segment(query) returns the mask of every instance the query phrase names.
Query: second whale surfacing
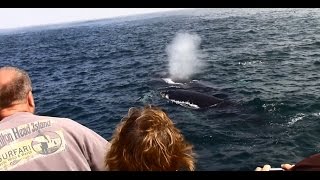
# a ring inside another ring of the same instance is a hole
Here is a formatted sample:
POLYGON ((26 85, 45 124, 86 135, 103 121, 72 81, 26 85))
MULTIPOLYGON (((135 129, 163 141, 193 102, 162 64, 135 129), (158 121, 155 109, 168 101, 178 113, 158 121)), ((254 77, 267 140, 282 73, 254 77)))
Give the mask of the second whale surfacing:
POLYGON ((213 96, 198 92, 187 90, 177 89, 173 89, 175 90, 169 90, 161 91, 160 93, 162 97, 182 106, 189 107, 195 109, 204 108, 215 107, 219 106, 219 107, 224 104, 229 104, 223 99, 221 99, 213 96))

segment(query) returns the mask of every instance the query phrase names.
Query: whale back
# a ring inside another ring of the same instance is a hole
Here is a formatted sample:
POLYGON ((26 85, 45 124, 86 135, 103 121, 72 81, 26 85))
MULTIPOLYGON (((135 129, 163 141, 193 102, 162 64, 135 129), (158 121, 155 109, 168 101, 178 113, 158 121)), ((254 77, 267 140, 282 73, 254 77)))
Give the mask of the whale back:
POLYGON ((174 101, 187 103, 198 106, 200 108, 215 106, 220 103, 224 101, 224 100, 213 96, 198 92, 194 91, 185 90, 181 90, 177 89, 179 90, 167 90, 167 91, 163 93, 166 97, 168 99, 174 101))

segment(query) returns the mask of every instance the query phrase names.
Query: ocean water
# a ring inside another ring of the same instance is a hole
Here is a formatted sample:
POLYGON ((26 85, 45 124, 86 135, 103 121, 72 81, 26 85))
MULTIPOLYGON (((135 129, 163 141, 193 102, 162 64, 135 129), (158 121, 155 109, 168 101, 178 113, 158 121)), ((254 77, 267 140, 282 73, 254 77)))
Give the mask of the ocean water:
POLYGON ((94 21, 49 28, 36 28, 12 33, 8 32, 0 34, 0 66, 9 65, 17 66, 28 71, 33 82, 37 114, 71 118, 92 129, 109 140, 116 125, 131 106, 142 106, 149 103, 159 106, 166 110, 176 125, 183 133, 186 139, 193 144, 197 155, 197 171, 253 171, 257 165, 269 164, 277 168, 282 163, 295 163, 307 156, 320 152, 320 39, 320 9, 201 9, 154 15, 136 18, 94 21), (189 63, 189 80, 197 82, 187 88, 200 92, 220 97, 234 103, 236 106, 200 109, 187 108, 171 102, 160 96, 160 91, 171 86, 161 79, 170 78, 171 59, 185 59, 197 54, 187 62, 181 61, 180 72, 173 70, 177 74, 185 72, 183 63, 189 63), (191 51, 169 51, 170 47, 179 47, 191 42, 191 51), (173 43, 179 34, 188 34, 181 42, 173 43), (201 63, 201 70, 197 69, 201 63))

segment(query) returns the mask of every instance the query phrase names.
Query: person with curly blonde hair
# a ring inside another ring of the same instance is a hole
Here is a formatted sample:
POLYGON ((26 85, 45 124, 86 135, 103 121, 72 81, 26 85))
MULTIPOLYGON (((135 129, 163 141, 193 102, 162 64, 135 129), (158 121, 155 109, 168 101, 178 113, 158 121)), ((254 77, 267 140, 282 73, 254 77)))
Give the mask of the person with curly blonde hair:
POLYGON ((149 105, 142 108, 130 108, 127 115, 121 121, 118 125, 112 137, 110 150, 107 153, 105 159, 105 165, 107 170, 116 171, 178 171, 182 170, 195 171, 195 154, 193 151, 193 146, 187 142, 179 129, 177 129, 172 121, 164 111, 157 107, 149 105))

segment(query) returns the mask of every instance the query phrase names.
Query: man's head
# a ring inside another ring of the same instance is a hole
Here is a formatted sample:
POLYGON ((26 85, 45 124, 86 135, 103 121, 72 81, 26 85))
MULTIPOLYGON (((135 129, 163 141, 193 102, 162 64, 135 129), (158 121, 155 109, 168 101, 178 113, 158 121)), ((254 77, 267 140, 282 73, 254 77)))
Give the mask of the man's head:
POLYGON ((191 144, 187 143, 180 131, 176 128, 171 120, 167 115, 167 114, 160 109, 155 107, 148 106, 142 109, 134 108, 130 108, 127 116, 123 118, 121 123, 117 127, 111 141, 111 148, 106 157, 105 163, 109 170, 140 171, 165 171, 188 170, 194 170, 194 155, 191 144))
POLYGON ((7 67, 1 67, 0 70, 0 112, 8 110, 12 111, 12 109, 30 112, 34 113, 34 103, 32 93, 32 88, 31 81, 27 73, 23 70, 13 67, 5 66, 7 67))

